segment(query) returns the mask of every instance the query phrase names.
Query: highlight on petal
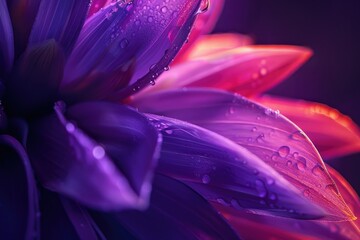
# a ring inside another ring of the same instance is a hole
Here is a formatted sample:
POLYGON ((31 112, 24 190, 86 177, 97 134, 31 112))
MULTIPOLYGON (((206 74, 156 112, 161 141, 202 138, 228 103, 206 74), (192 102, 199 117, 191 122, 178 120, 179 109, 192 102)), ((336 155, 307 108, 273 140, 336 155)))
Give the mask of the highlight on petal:
POLYGON ((342 114, 338 111, 323 104, 300 100, 296 100, 270 96, 263 96, 256 98, 256 101, 264 105, 275 109, 279 109, 281 113, 298 125, 310 138, 313 141, 323 158, 327 159, 353 153, 360 151, 360 129, 349 117, 342 114))
POLYGON ((233 49, 217 52, 213 54, 202 56, 172 68, 172 71, 162 75, 157 81, 156 85, 148 90, 152 92, 164 89, 172 89, 182 87, 209 87, 227 90, 241 94, 245 96, 252 96, 264 92, 284 79, 288 76, 304 63, 311 55, 311 51, 307 48, 290 46, 246 46, 233 49))
POLYGON ((173 179, 160 175, 156 175, 154 181, 154 187, 149 208, 145 211, 124 211, 120 213, 110 213, 106 214, 98 212, 92 212, 95 221, 103 232, 105 237, 112 239, 229 239, 239 239, 232 229, 207 201, 187 186, 173 179))
MULTIPOLYGON (((101 99, 108 98, 122 99, 148 85, 161 73, 166 69, 186 39, 196 16, 201 0, 182 0, 174 2, 168 2, 164 0, 155 0, 150 3, 146 1, 123 1, 111 4, 88 19, 81 33, 75 48, 66 65, 62 91, 64 95, 76 95, 72 90, 75 86, 86 86, 88 78, 105 74, 105 77, 96 81, 107 85, 107 78, 116 78, 121 71, 126 72, 130 66, 134 66, 133 76, 122 80, 110 92, 102 92, 101 99)), ((81 96, 88 99, 94 96, 81 96)))
POLYGON ((39 233, 39 225, 38 212, 39 208, 38 203, 37 188, 29 160, 24 149, 19 142, 11 136, 5 135, 0 135, 0 203, 0 210, 1 214, 0 221, 0 232, 1 238, 8 239, 33 239, 38 237, 39 233))
POLYGON ((49 189, 66 195, 89 207, 105 210, 117 210, 129 208, 143 209, 147 207, 150 194, 153 172, 157 163, 159 142, 157 132, 151 125, 146 118, 135 111, 121 105, 103 102, 86 102, 72 106, 66 110, 59 102, 55 108, 57 113, 33 123, 30 127, 29 140, 28 146, 31 159, 38 176, 45 187, 49 189))
POLYGON ((181 90, 167 91, 135 99, 131 104, 143 112, 147 112, 179 119, 195 124, 224 136, 242 146, 262 160, 283 176, 302 193, 302 195, 325 210, 327 220, 347 220, 355 218, 352 212, 344 202, 315 147, 303 131, 276 111, 263 107, 236 94, 208 89, 185 89, 181 90))
POLYGON ((188 60, 192 60, 221 52, 226 51, 245 46, 251 45, 253 42, 250 36, 232 33, 223 33, 219 34, 204 35, 196 42, 195 42, 188 55, 188 60))
POLYGON ((196 19, 192 30, 191 31, 187 41, 188 44, 184 45, 172 64, 173 65, 185 61, 188 57, 188 56, 192 51, 194 45, 200 40, 197 39, 203 35, 211 32, 215 25, 222 11, 224 3, 224 0, 207 0, 202 2, 203 7, 201 5, 202 12, 196 19))
POLYGON ((10 18, 8 11, 6 0, 0 0, 0 55, 0 74, 1 76, 4 72, 2 71, 9 71, 11 68, 13 63, 14 57, 14 46, 13 31, 10 18))
POLYGON ((62 78, 64 63, 64 56, 63 52, 57 43, 53 40, 49 40, 41 45, 28 49, 23 55, 15 68, 15 72, 7 82, 7 88, 5 92, 5 97, 4 101, 7 107, 7 111, 16 114, 22 115, 31 114, 33 116, 44 109, 51 107, 54 101, 56 101, 59 86, 62 78))
POLYGON ((70 53, 84 23, 90 2, 90 0, 43 0, 40 4, 39 8, 29 39, 29 45, 30 47, 38 45, 47 40, 54 39, 63 49, 66 55, 70 53))
POLYGON ((174 119, 153 115, 148 115, 150 120, 163 136, 163 142, 157 172, 178 180, 188 185, 209 201, 222 204, 233 211, 238 210, 242 211, 246 210, 259 214, 282 216, 291 218, 310 219, 315 219, 324 217, 324 212, 310 201, 306 200, 298 190, 269 166, 244 148, 217 134, 191 124, 174 119))

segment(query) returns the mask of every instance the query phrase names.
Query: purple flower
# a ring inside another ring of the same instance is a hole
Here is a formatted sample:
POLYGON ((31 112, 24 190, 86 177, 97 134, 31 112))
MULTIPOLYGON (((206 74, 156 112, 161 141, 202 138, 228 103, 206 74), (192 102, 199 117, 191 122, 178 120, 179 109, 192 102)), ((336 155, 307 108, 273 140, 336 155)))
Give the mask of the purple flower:
MULTIPOLYGON (((199 53, 189 46, 200 46, 199 36, 209 31, 221 9, 222 1, 214 1, 214 7, 204 15, 209 6, 208 0, 68 0, 0 0, 0 101, 0 214, 0 236, 4 239, 221 239, 252 238, 248 230, 269 226, 270 232, 288 229, 290 238, 300 232, 293 226, 304 224, 308 229, 306 234, 318 237, 331 235, 332 226, 323 221, 352 230, 348 225, 336 222, 354 220, 355 216, 340 194, 351 204, 359 200, 345 181, 333 170, 329 173, 317 150, 303 131, 279 113, 231 92, 240 92, 232 87, 241 83, 239 79, 229 86, 226 82, 239 64, 245 67, 245 77, 252 71, 260 58, 269 60, 272 71, 268 80, 273 84, 257 87, 259 93, 286 76, 302 63, 309 50, 292 47, 276 47, 272 48, 238 47, 248 44, 247 40, 224 46, 213 51, 209 48, 199 53), (144 87, 154 84, 159 75, 166 71, 186 41, 199 44, 185 46, 168 74, 163 74, 156 87, 140 92, 144 87), (230 91, 209 89, 218 77, 219 87, 230 91), (174 73, 176 81, 170 81, 174 73)), ((335 235, 347 239, 351 234, 339 232, 335 235)))

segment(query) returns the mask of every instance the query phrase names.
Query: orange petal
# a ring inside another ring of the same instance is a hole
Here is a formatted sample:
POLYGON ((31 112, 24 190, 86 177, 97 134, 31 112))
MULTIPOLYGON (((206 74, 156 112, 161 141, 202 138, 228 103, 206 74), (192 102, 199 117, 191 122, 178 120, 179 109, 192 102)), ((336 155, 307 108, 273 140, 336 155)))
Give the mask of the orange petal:
POLYGON ((251 37, 245 35, 230 33, 224 33, 222 34, 214 34, 201 36, 193 45, 191 49, 189 50, 188 59, 194 59, 203 57, 207 55, 214 54, 218 52, 229 50, 240 47, 250 45, 253 43, 251 37))
POLYGON ((177 64, 186 60, 189 53, 192 48, 193 43, 202 35, 211 32, 215 25, 221 13, 224 4, 224 0, 204 0, 203 3, 204 4, 203 8, 208 10, 207 11, 198 15, 188 39, 188 44, 184 45, 172 64, 173 65, 177 64))
POLYGON ((330 158, 360 151, 360 129, 349 117, 342 114, 334 109, 322 104, 311 102, 266 96, 255 99, 258 102, 274 109, 279 109, 281 113, 298 125, 311 139, 321 154, 323 158, 330 158))
POLYGON ((150 91, 155 91, 163 89, 176 88, 187 86, 188 87, 209 87, 223 89, 239 93, 245 96, 249 96, 256 95, 270 88, 288 76, 307 60, 311 54, 310 50, 302 47, 288 46, 246 46, 229 50, 221 51, 192 60, 176 66, 169 71, 160 76, 155 86, 147 89, 150 91))

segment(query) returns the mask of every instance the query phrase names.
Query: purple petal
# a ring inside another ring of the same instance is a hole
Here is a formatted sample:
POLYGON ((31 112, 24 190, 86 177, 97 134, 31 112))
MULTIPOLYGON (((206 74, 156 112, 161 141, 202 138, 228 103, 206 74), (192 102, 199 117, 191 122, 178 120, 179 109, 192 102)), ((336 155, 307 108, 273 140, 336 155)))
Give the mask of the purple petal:
POLYGON ((0 210, 1 214, 0 223, 0 236, 4 239, 31 239, 38 238, 39 225, 38 224, 38 205, 37 188, 31 167, 27 156, 22 146, 13 137, 6 135, 0 135, 0 204, 0 210))
POLYGON ((67 56, 70 53, 76 41, 85 20, 89 6, 91 0, 68 0, 64 1, 60 0, 43 0, 40 4, 38 12, 29 39, 29 47, 35 46, 49 39, 55 39, 63 49, 67 56))
POLYGON ((7 1, 10 15, 12 23, 14 36, 15 52, 15 56, 19 56, 25 49, 28 43, 28 39, 40 4, 41 0, 10 0, 12 1, 7 1))
POLYGON ((122 98, 133 93, 133 89, 137 90, 147 85, 157 77, 167 67, 186 39, 198 10, 200 0, 184 0, 168 3, 164 0, 155 0, 150 4, 146 1, 137 1, 126 3, 121 2, 109 5, 94 15, 86 22, 78 40, 66 66, 62 91, 64 95, 75 95, 79 98, 79 90, 90 84, 98 83, 108 84, 107 78, 114 78, 124 72, 128 72, 129 67, 135 66, 134 76, 124 78, 117 82, 113 83, 112 93, 104 90, 99 97, 86 94, 82 94, 80 98, 90 99, 97 98, 114 98, 115 91, 117 98, 122 98))
POLYGON ((233 230, 213 208, 207 201, 187 186, 177 181, 164 176, 159 175, 155 177, 154 188, 152 195, 151 204, 148 210, 142 212, 138 211, 125 211, 120 213, 112 214, 92 213, 95 220, 108 238, 119 239, 182 239, 239 239, 233 230))
POLYGON ((148 115, 151 121, 163 135, 163 141, 159 165, 156 171, 186 183, 211 202, 219 202, 232 209, 248 209, 256 213, 297 218, 318 218, 323 216, 322 210, 304 198, 299 191, 273 169, 247 150, 231 141, 215 133, 191 124, 177 120, 153 115, 148 115))
POLYGON ((10 18, 7 7, 6 0, 0 0, 0 55, 0 75, 3 74, 3 71, 9 71, 11 68, 13 63, 14 57, 14 47, 13 32, 10 18))
POLYGON ((53 193, 42 188, 41 188, 41 239, 62 240, 79 240, 79 236, 77 232, 76 226, 74 226, 69 217, 63 206, 59 196, 55 193, 53 193))
POLYGON ((41 45, 27 50, 19 61, 19 63, 16 67, 15 72, 7 84, 6 95, 4 101, 5 101, 9 112, 16 114, 30 114, 34 117, 34 113, 41 112, 45 109, 51 107, 57 96, 58 88, 62 77, 64 62, 64 56, 62 51, 54 40, 50 40, 41 45))
POLYGON ((158 134, 144 116, 122 105, 102 102, 86 102, 71 107, 64 113, 61 105, 56 105, 56 114, 35 122, 30 128, 29 141, 28 145, 31 158, 38 175, 44 186, 49 189, 69 196, 87 206, 104 210, 109 210, 129 208, 143 208, 147 206, 150 193, 153 171, 157 163, 158 147, 158 134))
POLYGON ((168 116, 190 122, 215 132, 228 138, 250 151, 277 171, 301 191, 302 195, 326 210, 328 219, 336 220, 353 218, 353 214, 344 202, 317 151, 311 142, 298 127, 277 112, 258 105, 239 96, 220 91, 205 89, 189 89, 164 92, 139 99, 132 103, 142 111, 168 116))
POLYGON ((61 201, 64 208, 80 239, 89 240, 98 240, 97 235, 95 230, 93 227, 94 224, 92 219, 85 209, 83 209, 80 205, 69 200, 65 198, 62 198, 61 201))

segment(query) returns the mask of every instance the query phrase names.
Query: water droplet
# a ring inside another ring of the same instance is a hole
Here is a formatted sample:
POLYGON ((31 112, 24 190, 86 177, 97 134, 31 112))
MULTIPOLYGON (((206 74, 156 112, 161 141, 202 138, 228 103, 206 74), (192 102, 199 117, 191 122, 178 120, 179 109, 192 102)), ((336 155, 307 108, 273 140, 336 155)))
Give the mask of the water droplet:
POLYGON ((277 195, 275 193, 271 193, 269 196, 269 199, 273 201, 277 200, 277 195))
POLYGON ((139 26, 141 22, 140 20, 136 20, 135 23, 136 26, 139 26))
POLYGON ((208 184, 211 180, 211 179, 208 175, 204 175, 202 178, 202 182, 205 184, 208 184))
POLYGON ((282 157, 287 157, 290 151, 290 148, 287 146, 281 146, 278 150, 278 152, 281 158, 282 157))
POLYGON ((164 71, 167 71, 171 68, 169 66, 165 66, 164 69, 164 71))
POLYGON ((341 195, 340 194, 335 184, 328 184, 327 186, 326 184, 325 190, 331 191, 337 195, 341 195))
POLYGON ((309 197, 310 195, 310 190, 307 189, 303 191, 304 198, 305 197, 309 197))
POLYGON ((168 10, 169 9, 165 6, 161 8, 161 12, 164 13, 166 13, 168 10))
POLYGON ((66 126, 65 125, 67 131, 70 132, 74 132, 75 130, 75 125, 71 123, 67 123, 66 126))
POLYGON ((252 129, 252 132, 256 132, 257 130, 256 126, 255 128, 254 126, 252 129))
POLYGON ((271 156, 271 160, 276 161, 278 160, 280 156, 279 153, 275 152, 277 153, 275 153, 271 156))
POLYGON ((126 48, 127 47, 129 43, 128 39, 125 38, 121 40, 120 43, 120 47, 122 48, 126 48))
POLYGON ((264 197, 265 197, 267 193, 265 185, 263 181, 258 179, 258 180, 255 181, 256 188, 258 192, 258 196, 263 198, 264 197))
POLYGON ((325 173, 325 169, 321 166, 317 164, 317 165, 314 166, 312 170, 312 173, 316 176, 321 176, 325 173))
POLYGON ((152 79, 149 83, 153 86, 155 85, 155 81, 153 80, 152 79))
POLYGON ((306 139, 304 133, 301 131, 297 131, 293 132, 292 134, 290 134, 289 138, 290 136, 290 139, 298 141, 302 141, 306 139))
POLYGON ((152 16, 150 16, 147 18, 148 22, 153 22, 153 20, 154 20, 152 16))
POLYGON ((261 76, 265 76, 268 72, 266 68, 261 68, 260 70, 260 74, 261 76))
POLYGON ((174 131, 170 129, 166 129, 168 130, 165 130, 165 133, 169 134, 170 136, 173 132, 174 131))
POLYGON ((296 167, 299 169, 297 170, 304 171, 306 168, 306 159, 302 157, 298 157, 297 160, 296 167))
POLYGON ((287 167, 288 165, 288 167, 292 165, 292 161, 288 160, 286 164, 287 167))
POLYGON ((99 159, 103 158, 105 155, 105 149, 104 151, 103 147, 99 146, 95 146, 92 151, 92 153, 94 157, 94 158, 99 159))
POLYGON ((261 133, 256 139, 257 142, 260 143, 264 143, 265 141, 265 137, 264 133, 261 133))
POLYGON ((330 223, 329 226, 330 231, 333 233, 337 233, 339 230, 338 226, 332 223, 330 223))

